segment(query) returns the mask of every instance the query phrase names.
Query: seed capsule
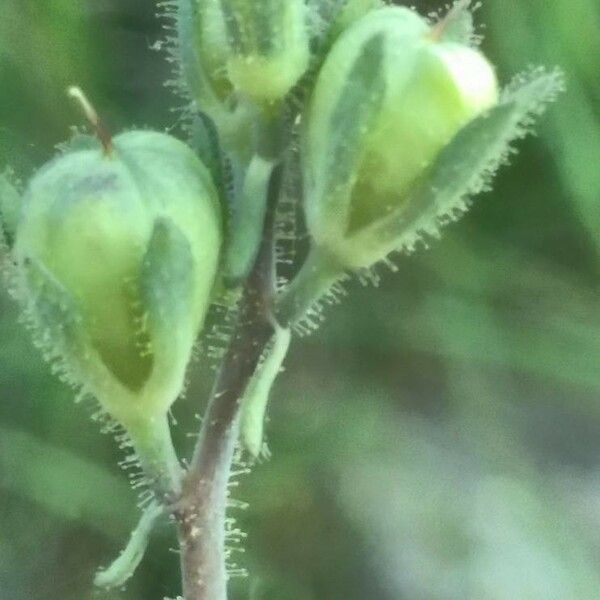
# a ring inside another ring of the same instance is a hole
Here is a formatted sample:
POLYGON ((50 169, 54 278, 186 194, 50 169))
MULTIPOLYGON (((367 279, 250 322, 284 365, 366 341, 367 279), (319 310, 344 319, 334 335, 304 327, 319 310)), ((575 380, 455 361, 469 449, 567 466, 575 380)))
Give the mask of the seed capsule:
POLYGON ((200 4, 198 15, 200 29, 198 38, 200 47, 211 76, 217 88, 222 89, 227 87, 223 79, 224 74, 233 88, 259 102, 273 102, 283 97, 298 80, 308 67, 309 57, 309 41, 305 3, 301 0, 263 0, 252 2, 245 0, 212 0, 200 4))
POLYGON ((16 235, 15 254, 20 275, 21 291, 40 339, 51 353, 60 353, 69 377, 93 393, 113 416, 125 424, 143 416, 164 414, 182 389, 185 370, 197 335, 203 323, 215 279, 221 243, 221 216, 215 189, 205 167, 184 144, 167 135, 150 132, 129 132, 112 139, 110 154, 101 148, 69 152, 51 162, 33 178, 26 193, 16 235))
POLYGON ((315 244, 345 267, 354 268, 369 266, 372 256, 364 264, 359 247, 347 241, 350 236, 402 207, 413 187, 422 178, 441 151, 465 125, 498 102, 498 87, 493 69, 480 52, 468 46, 444 39, 442 29, 435 28, 413 11, 403 8, 383 8, 366 15, 342 35, 334 45, 320 72, 309 110, 305 135, 306 166, 305 170, 307 223, 315 244))

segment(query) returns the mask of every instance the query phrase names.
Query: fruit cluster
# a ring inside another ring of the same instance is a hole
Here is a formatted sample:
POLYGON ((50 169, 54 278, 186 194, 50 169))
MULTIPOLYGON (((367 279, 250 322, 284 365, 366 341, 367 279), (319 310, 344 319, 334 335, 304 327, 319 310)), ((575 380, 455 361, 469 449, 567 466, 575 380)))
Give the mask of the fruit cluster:
POLYGON ((60 355, 70 378, 90 391, 111 415, 132 432, 147 420, 162 419, 183 387, 186 366, 217 288, 242 286, 255 260, 261 239, 273 177, 293 139, 298 140, 303 186, 299 197, 312 250, 301 272, 273 308, 274 316, 285 330, 345 271, 369 268, 395 250, 408 248, 425 233, 436 234, 442 222, 465 210, 467 194, 479 191, 507 153, 509 141, 523 133, 523 126, 557 87, 556 75, 536 73, 500 93, 495 71, 476 45, 467 2, 460 2, 441 20, 428 19, 407 8, 385 6, 378 0, 349 0, 343 4, 322 0, 180 0, 174 3, 178 35, 177 52, 183 85, 193 104, 196 121, 209 124, 199 135, 204 146, 215 146, 216 164, 168 134, 134 130, 112 138, 103 130, 90 104, 78 95, 100 139, 73 145, 32 177, 16 215, 4 200, 5 227, 15 268, 16 289, 41 337, 60 355))

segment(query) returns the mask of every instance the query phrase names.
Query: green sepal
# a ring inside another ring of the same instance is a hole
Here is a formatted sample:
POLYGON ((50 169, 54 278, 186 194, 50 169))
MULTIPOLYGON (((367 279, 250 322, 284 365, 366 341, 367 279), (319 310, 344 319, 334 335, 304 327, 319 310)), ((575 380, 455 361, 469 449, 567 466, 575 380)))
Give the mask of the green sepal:
POLYGON ((385 3, 381 0, 345 0, 340 8, 331 25, 328 35, 331 42, 357 21, 370 12, 377 9, 384 7, 385 3))
POLYGON ((332 113, 327 133, 326 146, 328 152, 323 153, 323 164, 312 166, 319 171, 311 176, 316 181, 323 181, 315 195, 320 199, 315 203, 308 197, 305 206, 308 225, 314 237, 322 238, 330 236, 336 238, 343 238, 348 228, 351 207, 349 190, 353 184, 353 175, 361 154, 362 142, 366 137, 372 123, 377 117, 384 98, 386 88, 384 62, 385 58, 383 35, 375 35, 366 41, 358 54, 344 85, 340 91, 338 101, 332 113))
POLYGON ((506 161, 511 151, 511 142, 526 135, 533 118, 543 113, 546 107, 563 88, 563 77, 559 71, 546 72, 540 68, 519 77, 506 89, 499 104, 464 127, 443 150, 433 165, 414 188, 405 204, 386 217, 381 219, 345 240, 345 245, 355 268, 367 267, 382 259, 391 252, 398 250, 411 251, 417 242, 427 236, 438 237, 442 226, 459 218, 469 208, 469 197, 486 190, 491 179, 501 164, 506 161))
POLYGON ((25 259, 19 268, 13 293, 24 309, 25 322, 32 332, 35 344, 41 349, 44 357, 63 378, 69 384, 93 393, 105 408, 122 423, 126 421, 125 417, 135 413, 137 418, 137 405, 133 403, 131 393, 116 381, 86 333, 86 324, 75 297, 36 259, 30 257, 25 259))
POLYGON ((177 34, 177 53, 181 68, 181 73, 191 97, 199 104, 200 109, 206 111, 216 122, 227 116, 227 111, 212 84, 210 76, 202 62, 201 57, 198 33, 201 28, 198 21, 202 16, 199 10, 199 4, 193 0, 177 0, 175 14, 177 34))
MULTIPOLYGON (((80 335, 82 317, 70 292, 36 259, 28 258, 22 266, 22 280, 18 281, 15 295, 24 308, 27 325, 32 329, 34 340, 42 350, 45 358, 52 362, 57 361, 61 370, 70 378, 76 373, 77 369, 72 360, 72 356, 77 355, 80 361, 85 361, 87 353, 80 335)), ((74 376, 73 383, 77 382, 78 378, 74 376)))
POLYGON ((214 124, 210 118, 203 114, 194 116, 189 132, 189 145, 200 159, 210 173, 215 186, 220 193, 224 195, 223 159, 221 151, 219 137, 214 124))
POLYGON ((246 172, 242 192, 237 205, 232 207, 233 212, 230 227, 230 239, 225 253, 224 266, 224 281, 227 286, 234 287, 240 284, 248 275, 254 263, 261 243, 267 206, 267 197, 270 179, 274 167, 274 163, 255 155, 246 172))
POLYGON ((193 302, 195 264, 189 242, 179 228, 169 218, 161 217, 155 223, 146 253, 143 259, 140 286, 141 301, 147 312, 146 317, 148 329, 152 332, 153 341, 157 333, 163 341, 177 337, 178 330, 185 324, 189 317, 193 302))
POLYGON ((253 457, 258 458, 263 450, 264 428, 264 421, 270 393, 276 378, 280 371, 288 351, 291 339, 290 329, 277 326, 272 342, 251 380, 243 397, 240 427, 240 435, 243 446, 253 457))
POLYGON ((9 170, 0 174, 0 239, 7 248, 12 247, 18 223, 21 204, 21 195, 13 182, 14 178, 9 170))

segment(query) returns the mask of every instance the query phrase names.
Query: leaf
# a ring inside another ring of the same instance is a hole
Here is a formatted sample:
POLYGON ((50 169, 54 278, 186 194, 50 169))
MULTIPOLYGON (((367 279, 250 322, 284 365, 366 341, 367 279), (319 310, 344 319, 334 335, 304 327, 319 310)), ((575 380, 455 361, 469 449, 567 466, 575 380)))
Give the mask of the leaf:
POLYGON ((463 128, 445 148, 423 179, 412 192, 405 205, 387 217, 362 230, 350 238, 350 244, 355 243, 367 255, 371 254, 373 263, 395 250, 412 251, 417 242, 428 236, 439 237, 442 226, 456 220, 466 212, 470 205, 470 196, 489 189, 489 183, 501 165, 506 162, 512 151, 512 142, 527 135, 535 117, 541 115, 547 106, 563 88, 563 77, 559 71, 548 72, 543 69, 537 69, 516 78, 503 93, 499 104, 463 128))
POLYGON ((265 160, 258 156, 254 156, 245 174, 242 193, 238 199, 238 203, 233 208, 230 230, 230 239, 225 253, 224 264, 224 276, 226 284, 232 287, 239 285, 248 275, 254 263, 261 244, 267 207, 269 186, 274 167, 273 162, 265 160))
POLYGON ((71 295, 49 271, 35 259, 26 258, 21 267, 25 274, 24 281, 19 282, 15 294, 24 306, 27 323, 34 335, 34 341, 42 349, 45 359, 52 362, 58 361, 61 371, 68 375, 74 373, 68 357, 78 355, 81 349, 79 332, 82 318, 71 295))
MULTIPOLYGON (((319 100, 322 96, 327 107, 327 95, 319 93, 318 87, 312 102, 310 122, 306 135, 307 160, 311 173, 308 177, 319 183, 319 194, 307 194, 305 207, 307 222, 314 237, 316 231, 323 229, 322 235, 338 236, 345 233, 350 215, 352 177, 362 152, 363 142, 380 111, 386 93, 385 42, 383 33, 378 33, 366 39, 356 55, 338 92, 335 103, 326 119, 319 116, 319 100)), ((333 69, 331 59, 319 75, 323 79, 333 69)))
POLYGON ((264 427, 265 415, 270 393, 276 378, 280 371, 288 351, 291 339, 291 331, 277 326, 272 344, 267 351, 263 361, 259 366, 248 386, 243 398, 240 429, 240 434, 243 445, 253 457, 257 458, 263 449, 264 427))
POLYGON ((198 52, 199 43, 198 36, 198 20, 204 16, 200 12, 200 4, 191 0, 175 0, 175 2, 167 2, 163 3, 166 18, 174 22, 174 28, 177 33, 176 38, 169 38, 169 49, 172 61, 176 64, 178 69, 176 86, 184 96, 188 96, 197 103, 199 107, 214 119, 218 116, 222 117, 228 113, 221 103, 213 87, 210 77, 203 64, 202 59, 198 52))

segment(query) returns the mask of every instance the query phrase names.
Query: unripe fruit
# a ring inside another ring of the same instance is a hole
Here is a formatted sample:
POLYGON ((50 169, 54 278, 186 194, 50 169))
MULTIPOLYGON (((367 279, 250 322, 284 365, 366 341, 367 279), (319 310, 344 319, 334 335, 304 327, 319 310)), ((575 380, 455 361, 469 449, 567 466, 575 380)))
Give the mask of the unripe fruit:
POLYGON ((185 370, 197 335, 205 317, 215 279, 221 243, 221 216, 216 192, 206 169, 187 146, 168 135, 150 132, 129 132, 114 138, 110 154, 100 148, 70 152, 51 162, 33 178, 26 194, 18 227, 15 248, 23 291, 33 320, 60 350, 69 375, 95 395, 108 411, 124 424, 144 416, 164 414, 182 389, 185 370))
POLYGON ((355 22, 373 10, 386 6, 383 0, 345 0, 343 7, 339 11, 333 22, 330 34, 335 38, 355 22))
POLYGON ((224 19, 219 0, 205 0, 199 4, 196 23, 198 46, 198 52, 219 99, 225 100, 231 92, 231 84, 227 76, 226 64, 228 56, 227 47, 227 33, 224 19))
POLYGON ((364 262, 359 248, 348 240, 350 235, 403 207, 413 187, 423 177, 440 152, 465 125, 498 102, 498 90, 495 74, 489 63, 476 49, 438 37, 439 33, 413 11, 403 8, 385 8, 370 13, 345 32, 334 45, 320 72, 309 111, 305 133, 306 166, 305 170, 307 223, 315 244, 345 267, 358 268, 372 265, 372 254, 364 262))
POLYGON ((211 0, 204 5, 200 4, 199 17, 201 29, 199 37, 200 45, 210 69, 213 80, 218 81, 217 77, 226 74, 234 89, 259 102, 273 102, 284 97, 306 70, 309 62, 309 39, 306 10, 303 0, 262 0, 250 2, 246 0, 211 0), (218 62, 223 61, 219 69, 218 62))

